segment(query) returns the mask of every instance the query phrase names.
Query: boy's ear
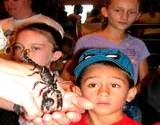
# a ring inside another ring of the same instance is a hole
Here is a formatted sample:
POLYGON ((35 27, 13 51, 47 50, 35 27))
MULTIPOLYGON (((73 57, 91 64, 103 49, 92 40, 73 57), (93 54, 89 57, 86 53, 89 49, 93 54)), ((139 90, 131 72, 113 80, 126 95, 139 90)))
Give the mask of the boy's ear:
POLYGON ((128 94, 126 100, 127 102, 131 102, 135 97, 137 93, 137 88, 135 87, 133 87, 129 89, 128 94))
POLYGON ((106 7, 102 7, 101 10, 101 12, 102 16, 107 17, 108 17, 108 12, 106 7))
POLYGON ((53 57, 52 61, 55 61, 61 58, 63 54, 62 53, 61 51, 56 51, 53 53, 53 57))

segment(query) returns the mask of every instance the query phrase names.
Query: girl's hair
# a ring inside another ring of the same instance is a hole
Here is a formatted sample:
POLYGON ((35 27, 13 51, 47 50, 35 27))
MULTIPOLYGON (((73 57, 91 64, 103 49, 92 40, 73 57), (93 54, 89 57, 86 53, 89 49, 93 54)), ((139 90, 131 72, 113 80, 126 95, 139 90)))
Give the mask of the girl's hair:
POLYGON ((101 62, 97 62, 92 64, 87 67, 81 72, 80 77, 77 78, 76 82, 77 86, 81 87, 79 86, 81 86, 81 82, 82 78, 85 73, 85 72, 89 66, 96 64, 101 64, 107 66, 111 66, 111 67, 119 69, 123 71, 124 73, 125 75, 126 73, 126 77, 127 79, 129 84, 129 88, 132 88, 134 85, 134 81, 133 80, 129 75, 129 74, 115 64, 111 62, 107 62, 103 61, 101 62))
MULTIPOLYGON (((105 0, 104 5, 107 7, 111 4, 112 0, 105 0)), ((137 0, 139 3, 139 10, 142 10, 142 0, 137 0)))
POLYGON ((46 36, 53 45, 54 49, 59 49, 60 45, 61 47, 62 42, 62 38, 60 33, 52 27, 44 23, 34 23, 30 24, 25 24, 15 29, 11 37, 11 46, 15 44, 17 35, 22 31, 26 30, 30 30, 38 32, 46 36))

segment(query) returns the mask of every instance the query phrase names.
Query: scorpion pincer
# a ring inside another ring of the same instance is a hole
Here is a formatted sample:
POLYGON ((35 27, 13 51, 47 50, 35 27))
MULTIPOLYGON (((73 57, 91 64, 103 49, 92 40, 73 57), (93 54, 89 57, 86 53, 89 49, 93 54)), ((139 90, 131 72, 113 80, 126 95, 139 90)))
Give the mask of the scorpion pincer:
POLYGON ((41 108, 43 111, 45 107, 47 110, 51 110, 50 109, 55 103, 56 105, 56 109, 54 110, 62 110, 63 102, 62 92, 60 90, 59 91, 57 86, 58 82, 57 77, 55 74, 51 74, 50 70, 46 67, 45 66, 41 66, 36 63, 31 59, 29 58, 28 54, 28 50, 25 50, 24 53, 23 57, 25 60, 25 61, 34 66, 33 70, 34 70, 37 68, 39 70, 34 72, 30 75, 36 74, 34 73, 39 73, 41 77, 42 81, 38 81, 34 84, 33 89, 35 89, 36 85, 40 83, 47 85, 43 88, 42 88, 39 94, 40 95, 42 95, 42 103, 41 108), (49 93, 51 95, 55 94, 56 96, 56 103, 55 100, 53 98, 49 97, 49 93))

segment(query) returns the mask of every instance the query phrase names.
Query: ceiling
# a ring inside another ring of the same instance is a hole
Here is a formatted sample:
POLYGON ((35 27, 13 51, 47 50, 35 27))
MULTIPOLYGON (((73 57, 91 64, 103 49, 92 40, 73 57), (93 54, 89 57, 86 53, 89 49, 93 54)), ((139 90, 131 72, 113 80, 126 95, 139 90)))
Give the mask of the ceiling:
POLYGON ((61 0, 61 3, 64 5, 69 5, 82 4, 93 4, 94 5, 101 4, 105 1, 103 0, 61 0))

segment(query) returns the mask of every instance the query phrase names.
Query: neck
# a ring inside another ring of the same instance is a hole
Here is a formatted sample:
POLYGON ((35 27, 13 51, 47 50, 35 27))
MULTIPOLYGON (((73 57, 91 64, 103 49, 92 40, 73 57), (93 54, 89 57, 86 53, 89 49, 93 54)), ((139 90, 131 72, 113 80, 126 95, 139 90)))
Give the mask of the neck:
POLYGON ((30 17, 36 14, 37 13, 35 13, 30 9, 28 10, 26 10, 22 12, 19 12, 19 14, 15 16, 14 15, 14 19, 19 19, 17 20, 21 19, 25 19, 30 17))
POLYGON ((102 31, 104 33, 102 33, 106 39, 107 39, 115 43, 118 43, 124 40, 126 36, 126 35, 125 31, 114 29, 116 28, 112 28, 109 26, 102 31))
POLYGON ((110 125, 115 123, 119 121, 123 118, 124 114, 122 113, 117 112, 117 113, 108 114, 104 115, 103 113, 103 115, 97 114, 94 112, 90 112, 90 110, 87 118, 88 125, 110 125))

